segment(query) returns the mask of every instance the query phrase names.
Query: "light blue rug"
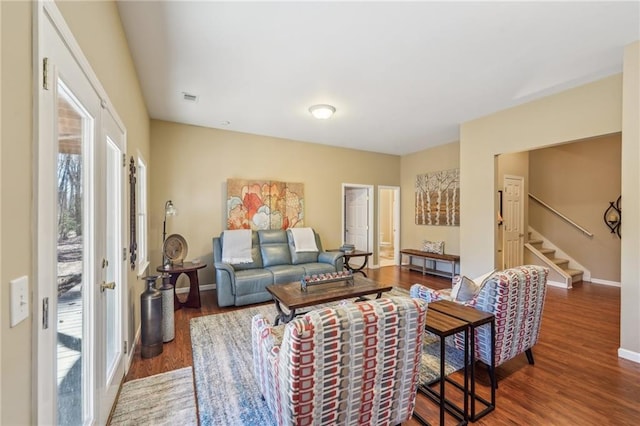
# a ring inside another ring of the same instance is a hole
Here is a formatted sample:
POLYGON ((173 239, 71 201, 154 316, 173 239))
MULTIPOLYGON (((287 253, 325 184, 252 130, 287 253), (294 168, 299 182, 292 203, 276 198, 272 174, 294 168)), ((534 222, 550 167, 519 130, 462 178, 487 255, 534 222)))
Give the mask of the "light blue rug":
MULTIPOLYGON (((274 425, 275 421, 262 397, 253 374, 251 331, 251 318, 258 313, 270 319, 274 318, 276 313, 274 305, 254 306, 239 310, 225 313, 193 318, 190 324, 196 394, 200 425, 274 425)), ((423 354, 420 376, 421 383, 428 383, 439 377, 439 343, 437 338, 430 337, 425 340, 425 350, 423 354)), ((459 369, 463 366, 463 353, 448 346, 447 351, 447 375, 459 369)), ((406 290, 393 288, 391 295, 409 295, 406 290)))

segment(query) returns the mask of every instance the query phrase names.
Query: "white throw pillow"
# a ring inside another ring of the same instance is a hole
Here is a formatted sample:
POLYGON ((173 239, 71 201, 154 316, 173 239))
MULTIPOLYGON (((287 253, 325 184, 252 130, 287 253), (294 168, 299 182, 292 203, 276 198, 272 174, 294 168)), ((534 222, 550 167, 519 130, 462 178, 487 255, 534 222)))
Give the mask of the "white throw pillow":
POLYGON ((452 300, 456 301, 465 302, 473 299, 479 290, 479 288, 474 281, 465 276, 461 276, 457 283, 453 287, 451 292, 451 296, 452 300))
POLYGON ((422 251, 428 252, 429 253, 444 254, 444 241, 430 241, 426 240, 423 242, 423 246, 422 251))
POLYGON ((487 279, 497 270, 495 269, 492 270, 480 276, 473 279, 474 282, 481 287, 482 287, 487 279))
POLYGON ((465 276, 459 276, 455 277, 453 286, 451 292, 451 297, 453 301, 466 302, 471 300, 479 293, 486 282, 492 275, 495 271, 495 269, 478 277, 473 280, 465 276))

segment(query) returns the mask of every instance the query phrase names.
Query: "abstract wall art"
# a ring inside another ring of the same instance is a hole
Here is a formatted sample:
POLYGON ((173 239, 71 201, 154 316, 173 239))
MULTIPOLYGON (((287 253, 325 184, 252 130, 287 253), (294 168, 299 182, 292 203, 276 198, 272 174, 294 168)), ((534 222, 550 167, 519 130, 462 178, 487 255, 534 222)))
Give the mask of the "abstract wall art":
POLYGON ((452 226, 459 226, 460 210, 460 188, 459 169, 452 169, 417 175, 415 185, 415 223, 419 225, 452 226))
POLYGON ((227 179, 227 229, 250 229, 254 230, 275 229, 284 229, 304 226, 304 184, 264 180, 227 179))

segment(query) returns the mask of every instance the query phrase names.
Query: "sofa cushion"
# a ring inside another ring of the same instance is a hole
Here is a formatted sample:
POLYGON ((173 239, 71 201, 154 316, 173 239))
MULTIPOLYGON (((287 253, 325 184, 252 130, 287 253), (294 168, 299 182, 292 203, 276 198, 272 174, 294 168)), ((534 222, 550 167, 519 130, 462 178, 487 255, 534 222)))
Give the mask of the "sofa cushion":
POLYGON ((308 263, 301 265, 305 271, 305 275, 309 275, 320 274, 325 273, 336 272, 335 267, 331 264, 314 262, 316 263, 308 263))
POLYGON ((305 274, 305 270, 303 266, 295 266, 290 264, 288 265, 278 265, 266 267, 267 270, 273 274, 273 282, 276 284, 281 284, 295 282, 301 280, 305 274))
POLYGON ((285 231, 275 229, 273 230, 261 230, 257 231, 258 237, 259 237, 259 241, 261 245, 272 244, 287 244, 287 240, 285 231))
MULTIPOLYGON (((314 263, 318 261, 318 251, 308 252, 297 252, 294 242, 293 237, 291 230, 286 230, 287 237, 291 258, 291 263, 295 265, 301 264, 314 263)), ((319 248, 318 240, 319 240, 318 236, 314 231, 314 235, 316 240, 316 244, 319 248)))
POLYGON ((280 265, 291 265, 291 257, 287 239, 286 232, 279 230, 262 230, 258 232, 260 244, 260 249, 264 267, 280 265))
POLYGON ((273 274, 269 271, 265 269, 257 269, 253 270, 244 270, 236 271, 235 276, 235 280, 236 284, 234 288, 236 297, 264 291, 265 287, 273 283, 273 274))
POLYGON ((261 251, 263 262, 264 267, 267 267, 281 265, 291 265, 291 258, 288 246, 285 244, 278 244, 274 245, 261 245, 261 251))

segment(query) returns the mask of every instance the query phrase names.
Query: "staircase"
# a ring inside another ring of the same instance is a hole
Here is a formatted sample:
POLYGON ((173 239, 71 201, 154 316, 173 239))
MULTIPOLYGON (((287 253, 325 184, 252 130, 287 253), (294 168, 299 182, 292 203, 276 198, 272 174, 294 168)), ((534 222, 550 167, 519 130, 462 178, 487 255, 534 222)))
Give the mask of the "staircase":
POLYGON ((570 260, 556 257, 556 250, 552 248, 545 248, 543 239, 530 239, 529 241, 525 246, 543 263, 558 274, 560 278, 564 280, 565 288, 571 288, 573 283, 582 281, 584 272, 583 270, 570 268, 570 260))

